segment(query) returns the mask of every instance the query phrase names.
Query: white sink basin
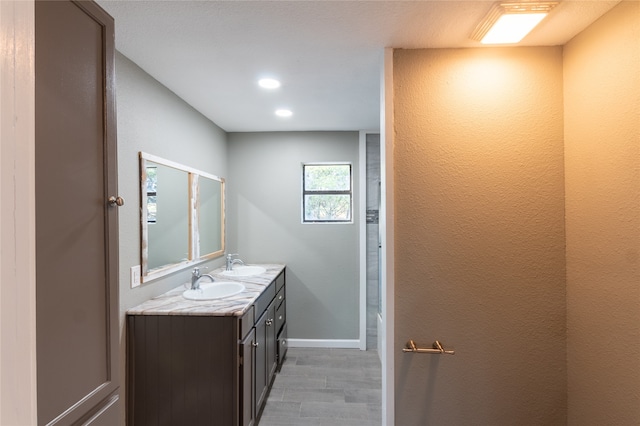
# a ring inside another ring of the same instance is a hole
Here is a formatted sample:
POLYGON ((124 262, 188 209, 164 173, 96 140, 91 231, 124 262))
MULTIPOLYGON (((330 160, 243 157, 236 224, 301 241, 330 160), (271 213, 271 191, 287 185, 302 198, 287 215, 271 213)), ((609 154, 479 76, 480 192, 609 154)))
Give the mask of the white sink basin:
POLYGON ((234 265, 232 271, 224 271, 220 273, 220 275, 234 277, 247 277, 252 276, 259 275, 267 271, 264 267, 253 265, 234 265))
POLYGON ((239 294, 245 290, 245 286, 243 284, 235 282, 217 281, 216 282, 200 284, 200 289, 194 290, 190 289, 183 292, 183 297, 190 300, 210 300, 228 297, 239 294))

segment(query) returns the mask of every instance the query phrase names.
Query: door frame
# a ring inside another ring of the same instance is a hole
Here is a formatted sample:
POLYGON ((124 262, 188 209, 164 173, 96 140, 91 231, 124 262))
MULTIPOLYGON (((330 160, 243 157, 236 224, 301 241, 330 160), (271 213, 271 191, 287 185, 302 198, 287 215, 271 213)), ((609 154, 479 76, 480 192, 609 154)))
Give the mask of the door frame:
POLYGON ((0 363, 0 424, 37 424, 36 366, 35 219, 35 30, 34 0, 14 2, 0 2, 0 35, 10 52, 4 52, 0 59, 0 161, 3 165, 0 169, 0 280, 0 363))
POLYGON ((359 131, 359 138, 359 282, 360 297, 359 306, 359 348, 366 351, 366 310, 367 306, 366 287, 366 274, 367 270, 366 251, 366 135, 371 133, 380 134, 380 177, 381 187, 380 196, 379 229, 381 249, 380 261, 381 295, 381 312, 378 316, 378 348, 382 371, 382 426, 394 426, 395 409, 394 404, 395 393, 394 342, 394 279, 393 184, 393 48, 385 48, 382 55, 380 82, 380 131, 359 131))
POLYGON ((385 47, 382 55, 380 91, 380 109, 381 189, 381 197, 379 217, 379 221, 381 240, 381 266, 382 315, 379 319, 380 329, 379 344, 381 348, 382 380, 382 426, 394 426, 395 412, 395 384, 394 321, 395 317, 394 308, 395 295, 394 284, 394 198, 393 152, 394 140, 393 103, 393 48, 385 47))
POLYGON ((366 350, 367 342, 367 323, 366 325, 367 297, 366 285, 367 283, 367 251, 366 246, 367 240, 366 229, 367 191, 366 172, 367 168, 366 155, 366 135, 375 132, 371 131, 359 131, 359 145, 358 149, 359 164, 358 173, 359 183, 358 187, 359 195, 359 209, 358 213, 359 231, 359 341, 358 345, 360 350, 366 350))

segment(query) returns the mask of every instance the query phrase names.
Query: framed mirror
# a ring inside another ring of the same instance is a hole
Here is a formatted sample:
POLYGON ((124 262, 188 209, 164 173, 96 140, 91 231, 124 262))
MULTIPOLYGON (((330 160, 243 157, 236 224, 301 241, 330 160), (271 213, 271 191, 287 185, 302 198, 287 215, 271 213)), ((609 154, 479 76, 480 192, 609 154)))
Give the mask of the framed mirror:
POLYGON ((225 226, 224 209, 224 179, 147 153, 140 152, 141 224, 141 263, 142 281, 147 282, 224 254, 225 226))

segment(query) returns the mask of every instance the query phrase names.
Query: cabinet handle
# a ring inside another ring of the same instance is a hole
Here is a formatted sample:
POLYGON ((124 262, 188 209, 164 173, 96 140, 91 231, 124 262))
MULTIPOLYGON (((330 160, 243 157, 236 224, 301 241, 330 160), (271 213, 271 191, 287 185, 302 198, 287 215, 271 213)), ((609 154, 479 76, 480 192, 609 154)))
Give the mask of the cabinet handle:
POLYGON ((259 343, 255 342, 253 342, 252 345, 254 347, 258 347, 259 345, 259 343))
POLYGON ((281 294, 279 297, 279 300, 282 300, 283 298, 283 297, 281 294))
POLYGON ((285 346, 286 344, 286 340, 283 339, 282 341, 282 345, 285 346))
POLYGON ((283 318, 281 314, 279 317, 279 320, 282 320, 283 318))
POLYGON ((266 323, 267 326, 271 326, 273 322, 273 319, 267 319, 265 323, 266 323))

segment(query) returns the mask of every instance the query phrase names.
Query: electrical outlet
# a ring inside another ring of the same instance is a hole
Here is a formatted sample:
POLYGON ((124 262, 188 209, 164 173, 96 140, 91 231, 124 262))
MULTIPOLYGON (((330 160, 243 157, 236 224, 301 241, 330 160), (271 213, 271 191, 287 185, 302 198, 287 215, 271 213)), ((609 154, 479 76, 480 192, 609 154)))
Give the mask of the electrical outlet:
POLYGON ((135 288, 140 286, 141 280, 141 269, 140 265, 137 265, 130 268, 130 282, 131 288, 135 288))

